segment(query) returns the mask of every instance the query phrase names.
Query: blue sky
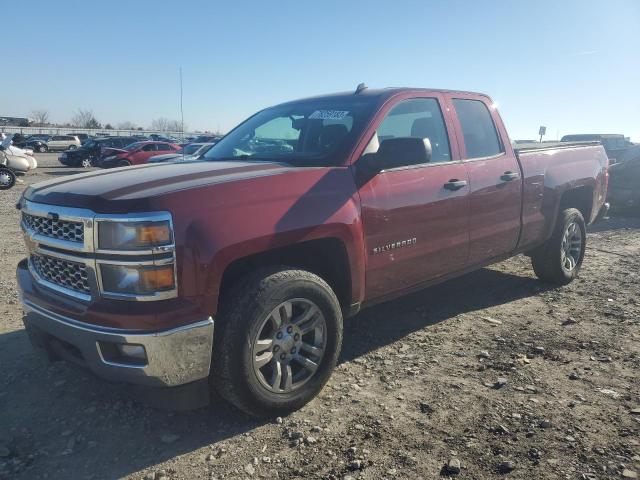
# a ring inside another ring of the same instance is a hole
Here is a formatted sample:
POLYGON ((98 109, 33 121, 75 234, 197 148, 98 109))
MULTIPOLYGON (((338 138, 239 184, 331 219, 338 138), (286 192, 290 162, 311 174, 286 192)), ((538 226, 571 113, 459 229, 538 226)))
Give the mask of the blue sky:
POLYGON ((53 121, 68 121, 77 108, 91 109, 102 123, 129 121, 147 127, 154 117, 179 118, 178 67, 183 67, 185 123, 193 129, 229 129, 256 110, 288 99, 351 89, 364 80, 370 87, 413 86, 471 90, 489 93, 498 104, 512 138, 535 138, 540 124, 548 127, 548 138, 569 133, 623 133, 640 142, 640 0, 489 1, 471 0, 429 1, 278 1, 233 2, 189 1, 24 1, 12 13, 3 7, 2 46, 7 59, 0 80, 0 115, 25 116, 35 109, 48 109, 53 121))

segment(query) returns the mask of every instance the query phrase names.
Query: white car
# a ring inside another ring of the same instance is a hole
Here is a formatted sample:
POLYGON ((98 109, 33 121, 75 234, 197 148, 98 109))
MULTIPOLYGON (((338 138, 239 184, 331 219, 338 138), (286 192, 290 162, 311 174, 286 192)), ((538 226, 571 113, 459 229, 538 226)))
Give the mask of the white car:
POLYGON ((47 151, 64 150, 73 149, 78 148, 81 144, 80 140, 76 136, 66 135, 53 135, 43 141, 47 144, 47 151))

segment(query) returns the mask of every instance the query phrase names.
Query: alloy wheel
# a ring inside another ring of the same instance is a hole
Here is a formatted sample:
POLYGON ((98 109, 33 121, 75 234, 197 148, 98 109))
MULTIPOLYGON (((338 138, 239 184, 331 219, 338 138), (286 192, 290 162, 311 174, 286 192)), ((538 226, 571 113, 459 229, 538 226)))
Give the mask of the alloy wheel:
POLYGON ((575 269, 579 262, 582 252, 583 236, 582 231, 576 222, 570 222, 567 226, 563 235, 561 247, 561 262, 563 269, 569 272, 575 269))
POLYGON ((273 393, 288 393, 301 387, 314 376, 322 360, 326 348, 327 336, 326 320, 318 305, 307 299, 298 298, 285 301, 276 307, 263 321, 253 342, 251 353, 254 373, 264 388, 273 393))

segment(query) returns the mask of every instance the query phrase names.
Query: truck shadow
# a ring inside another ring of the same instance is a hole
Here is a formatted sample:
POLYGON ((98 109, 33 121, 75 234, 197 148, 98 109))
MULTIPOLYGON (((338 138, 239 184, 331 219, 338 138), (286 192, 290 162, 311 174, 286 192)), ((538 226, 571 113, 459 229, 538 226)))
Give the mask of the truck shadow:
POLYGON ((414 332, 447 320, 461 314, 472 314, 482 309, 507 303, 523 298, 532 296, 554 287, 541 282, 533 277, 524 277, 486 268, 392 301, 364 310, 354 317, 346 321, 342 352, 340 363, 351 361, 372 351, 400 340, 414 332))
MULTIPOLYGON (((5 464, 10 470, 2 471, 3 465, 0 461, 0 478, 4 472, 11 478, 64 478, 120 478, 148 468, 171 468, 156 466, 177 456, 199 451, 194 459, 203 473, 215 468, 218 460, 206 461, 208 455, 230 457, 232 449, 225 441, 251 441, 251 432, 274 420, 253 420, 215 397, 210 408, 178 413, 157 410, 135 401, 130 388, 107 383, 61 362, 48 367, 40 363, 29 344, 23 329, 0 335, 0 363, 3 367, 3 375, 0 379, 0 434, 9 439, 10 458, 5 464), (230 451, 221 451, 221 446, 230 451)), ((537 281, 531 276, 519 276, 492 269, 484 269, 468 275, 382 305, 367 309, 345 323, 345 333, 341 363, 349 362, 418 331, 461 314, 472 314, 488 307, 535 295, 551 287, 537 281)), ((251 460, 242 458, 238 462, 251 460)))

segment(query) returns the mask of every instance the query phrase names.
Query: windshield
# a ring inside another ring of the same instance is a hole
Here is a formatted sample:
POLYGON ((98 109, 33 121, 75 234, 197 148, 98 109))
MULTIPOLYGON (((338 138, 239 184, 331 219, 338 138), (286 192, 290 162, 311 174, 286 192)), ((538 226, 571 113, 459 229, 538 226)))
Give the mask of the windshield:
POLYGON ((352 96, 337 98, 333 100, 324 99, 295 102, 266 109, 251 117, 216 143, 204 156, 204 160, 232 160, 237 158, 272 161, 283 161, 302 166, 323 166, 337 164, 343 160, 345 151, 358 136, 366 124, 374 105, 370 98, 352 96))

